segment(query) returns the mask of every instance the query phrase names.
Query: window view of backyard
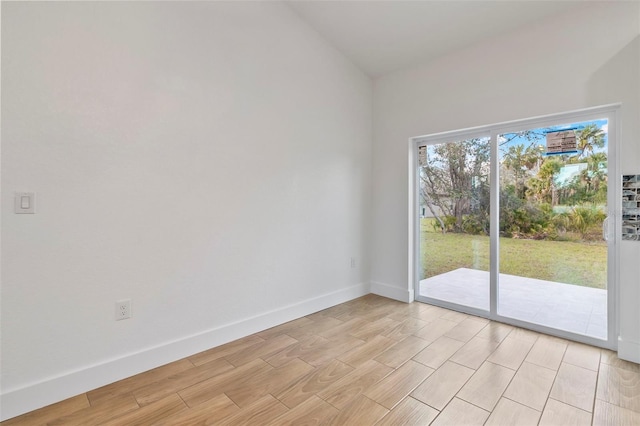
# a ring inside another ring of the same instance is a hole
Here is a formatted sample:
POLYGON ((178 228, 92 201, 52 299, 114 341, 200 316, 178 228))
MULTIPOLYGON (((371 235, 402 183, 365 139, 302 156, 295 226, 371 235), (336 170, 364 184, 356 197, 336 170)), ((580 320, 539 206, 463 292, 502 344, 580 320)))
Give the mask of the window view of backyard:
MULTIPOLYGON (((563 126, 533 129, 498 136, 498 162, 499 232, 499 301, 498 312, 502 315, 602 338, 606 336, 607 245, 603 238, 603 228, 607 213, 607 120, 596 120, 563 126)), ((420 147, 419 188, 420 212, 420 295, 485 310, 489 308, 490 230, 491 153, 490 140, 486 137, 420 147)))

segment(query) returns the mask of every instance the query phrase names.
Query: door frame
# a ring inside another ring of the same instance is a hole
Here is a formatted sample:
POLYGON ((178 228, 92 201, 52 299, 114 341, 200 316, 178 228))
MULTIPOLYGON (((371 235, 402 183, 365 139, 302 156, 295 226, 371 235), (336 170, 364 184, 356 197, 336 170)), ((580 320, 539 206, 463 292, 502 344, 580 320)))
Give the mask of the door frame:
POLYGON ((618 300, 619 260, 621 225, 621 198, 619 194, 621 186, 619 172, 619 158, 618 154, 621 104, 619 103, 566 112, 558 113, 459 130, 413 137, 409 139, 409 213, 408 222, 409 228, 408 285, 413 300, 455 310, 551 335, 613 350, 617 349, 619 329, 618 300), (498 162, 498 135, 512 132, 561 124, 566 124, 603 118, 608 120, 607 207, 608 224, 607 229, 607 239, 609 243, 607 253, 607 340, 600 339, 499 315, 497 311, 498 301, 499 249, 499 232, 490 232, 490 307, 489 311, 420 296, 420 261, 419 257, 420 238, 418 163, 418 147, 473 138, 489 137, 491 146, 490 173, 491 188, 490 205, 490 230, 499 229, 499 167, 494 167, 498 162))

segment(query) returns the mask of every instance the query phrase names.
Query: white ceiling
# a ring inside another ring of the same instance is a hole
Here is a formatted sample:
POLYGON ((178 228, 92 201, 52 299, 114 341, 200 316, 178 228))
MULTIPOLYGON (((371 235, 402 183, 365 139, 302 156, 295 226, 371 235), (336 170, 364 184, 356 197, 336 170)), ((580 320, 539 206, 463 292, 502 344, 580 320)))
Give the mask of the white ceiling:
POLYGON ((428 62, 447 53, 467 47, 483 40, 503 34, 573 8, 584 7, 587 1, 485 1, 481 0, 467 1, 434 1, 430 0, 414 1, 391 0, 385 1, 320 1, 291 0, 287 2, 296 13, 370 76, 375 77, 397 70, 428 62))

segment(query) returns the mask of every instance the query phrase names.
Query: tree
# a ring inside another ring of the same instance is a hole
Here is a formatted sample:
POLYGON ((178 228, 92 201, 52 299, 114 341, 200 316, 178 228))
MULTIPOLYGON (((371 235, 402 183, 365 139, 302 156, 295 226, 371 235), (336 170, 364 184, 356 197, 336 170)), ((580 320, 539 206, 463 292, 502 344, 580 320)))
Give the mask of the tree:
POLYGON ((515 145, 511 145, 503 157, 503 165, 512 172, 515 180, 515 185, 516 195, 523 200, 525 197, 525 179, 532 169, 534 169, 538 163, 541 157, 538 149, 532 145, 526 147, 522 144, 515 145))
POLYGON ((529 189, 530 187, 528 194, 534 198, 539 202, 546 202, 554 206, 558 204, 558 191, 556 185, 555 178, 562 168, 563 162, 562 160, 555 157, 548 157, 543 162, 538 172, 536 177, 531 178, 528 183, 529 189))
MULTIPOLYGON (((489 194, 489 160, 490 142, 485 139, 471 139, 464 141, 440 144, 428 147, 426 157, 426 163, 421 167, 420 176, 420 193, 421 199, 440 224, 444 233, 447 229, 443 215, 451 218, 451 227, 454 232, 464 232, 464 216, 475 213, 480 221, 488 222, 489 194)), ((484 230, 488 232, 488 226, 483 226, 484 230)))
POLYGON ((578 158, 582 158, 582 157, 593 153, 595 148, 603 148, 605 144, 604 135, 605 137, 605 132, 594 123, 592 123, 585 126, 582 130, 576 131, 576 141, 577 147, 580 152, 578 158))
POLYGON ((607 181, 607 174, 606 170, 607 166, 607 155, 602 152, 597 152, 588 157, 587 162, 588 180, 589 186, 587 188, 596 192, 599 191, 601 185, 607 181))
POLYGON ((606 203, 607 189, 607 155, 603 152, 595 152, 586 158, 586 162, 581 162, 587 166, 582 169, 578 175, 566 186, 570 196, 565 199, 565 203, 574 204, 578 204, 587 202, 594 203, 606 203))

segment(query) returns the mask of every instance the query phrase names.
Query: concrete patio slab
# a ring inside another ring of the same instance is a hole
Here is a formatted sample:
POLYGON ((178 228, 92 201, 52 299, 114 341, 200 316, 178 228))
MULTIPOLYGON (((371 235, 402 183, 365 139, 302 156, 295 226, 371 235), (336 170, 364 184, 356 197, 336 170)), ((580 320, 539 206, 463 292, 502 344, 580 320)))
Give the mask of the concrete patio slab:
MULTIPOLYGON (((499 274, 499 290, 498 311, 499 315, 601 339, 607 339, 607 290, 599 289, 504 274, 499 274)), ((420 281, 420 296, 431 298, 489 311, 489 272, 465 268, 459 268, 446 273, 425 279, 420 281)))

